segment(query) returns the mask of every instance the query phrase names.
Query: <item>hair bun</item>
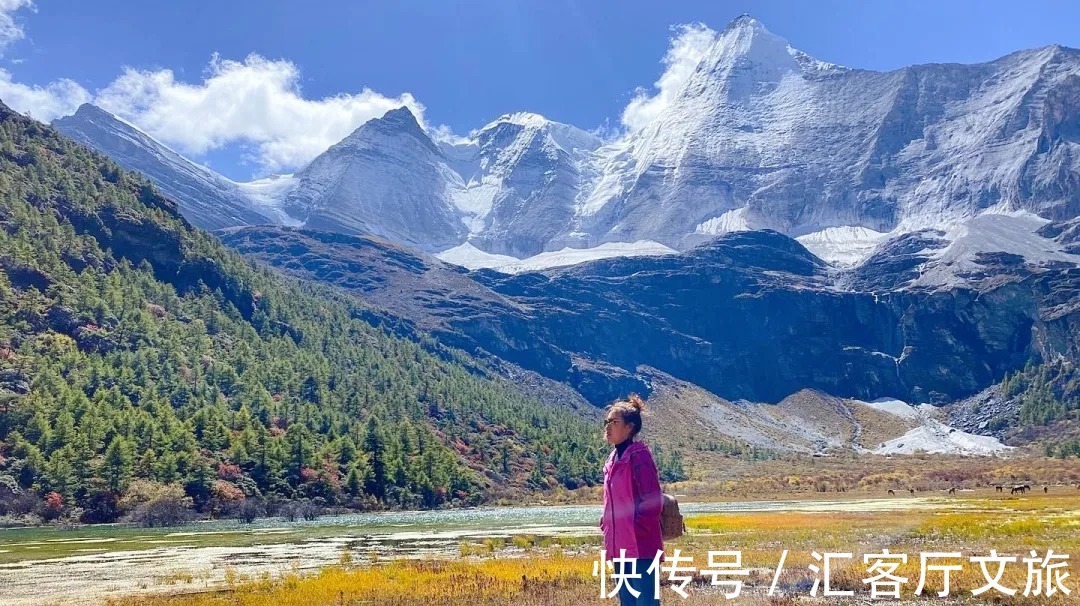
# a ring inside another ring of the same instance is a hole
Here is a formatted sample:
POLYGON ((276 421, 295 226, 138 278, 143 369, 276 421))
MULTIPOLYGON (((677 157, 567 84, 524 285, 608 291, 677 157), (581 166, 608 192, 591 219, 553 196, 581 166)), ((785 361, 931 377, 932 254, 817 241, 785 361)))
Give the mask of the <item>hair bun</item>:
POLYGON ((628 396, 627 400, 629 404, 639 412, 643 412, 645 408, 645 403, 639 395, 635 393, 633 393, 628 396))

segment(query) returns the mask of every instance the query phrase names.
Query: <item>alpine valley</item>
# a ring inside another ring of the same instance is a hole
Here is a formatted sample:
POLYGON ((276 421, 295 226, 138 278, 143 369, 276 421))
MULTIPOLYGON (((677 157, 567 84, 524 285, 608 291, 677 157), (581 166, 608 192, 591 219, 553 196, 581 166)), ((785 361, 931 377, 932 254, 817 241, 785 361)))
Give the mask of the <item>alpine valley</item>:
POLYGON ((18 410, 0 429, 21 464, 16 481, 46 489, 70 476, 88 483, 60 488, 87 500, 127 481, 122 465, 132 448, 152 454, 165 482, 185 480, 212 498, 207 466, 224 464, 227 485, 264 494, 316 496, 343 487, 352 498, 408 505, 476 502, 498 490, 594 485, 598 449, 587 430, 605 403, 634 391, 648 398, 670 456, 661 461, 665 479, 686 478, 679 454, 718 444, 728 453, 1007 453, 1020 446, 1063 457, 1080 453, 1080 70, 1080 50, 1056 46, 1020 51, 982 65, 930 64, 881 73, 831 64, 800 51, 745 15, 719 32, 683 86, 650 123, 612 138, 526 112, 503 115, 463 137, 438 136, 403 107, 367 122, 294 173, 240 184, 192 162, 123 120, 89 104, 45 127, 5 109, 3 167, 5 237, 19 252, 0 265, 3 329, 0 338, 0 405, 18 410), (99 434, 65 434, 47 419, 84 421, 93 408, 99 434), (60 472, 82 460, 104 461, 103 471, 60 472))

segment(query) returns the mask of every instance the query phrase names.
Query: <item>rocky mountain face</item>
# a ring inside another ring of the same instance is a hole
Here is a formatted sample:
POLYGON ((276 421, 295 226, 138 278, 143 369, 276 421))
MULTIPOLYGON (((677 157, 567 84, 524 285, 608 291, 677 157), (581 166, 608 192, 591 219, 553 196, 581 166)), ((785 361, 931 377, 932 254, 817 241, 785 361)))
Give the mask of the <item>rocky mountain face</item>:
POLYGON ((487 252, 522 257, 537 254, 559 232, 573 214, 573 200, 582 182, 579 164, 584 154, 600 145, 600 141, 586 132, 527 113, 506 115, 480 129, 471 139, 437 142, 425 132, 407 108, 400 108, 365 124, 297 174, 297 186, 284 201, 287 212, 305 220, 305 226, 348 233, 373 234, 429 252, 438 252, 455 246, 470 238, 487 252))
POLYGON ((90 104, 84 104, 72 115, 54 121, 53 126, 72 139, 107 156, 126 169, 139 172, 148 177, 164 193, 178 203, 181 214, 195 226, 210 230, 230 226, 286 222, 271 205, 260 205, 241 186, 204 167, 195 164, 113 115, 90 104))
POLYGON ((607 259, 564 268, 511 276, 487 270, 464 273, 459 268, 385 243, 293 230, 247 228, 226 235, 229 245, 300 276, 333 283, 465 350, 486 352, 572 386, 597 405, 633 390, 648 394, 650 387, 643 369, 652 368, 726 398, 776 402, 804 387, 865 401, 889 396, 911 402, 942 403, 975 394, 1031 360, 1080 356, 1080 270, 1073 267, 1045 268, 994 256, 980 258, 986 278, 973 277, 965 287, 935 288, 893 284, 896 267, 878 261, 854 270, 833 270, 792 239, 772 231, 739 232, 714 239, 680 255, 607 259))
POLYGON ((424 250, 440 249, 452 246, 463 238, 467 230, 453 213, 448 192, 456 177, 448 167, 438 147, 425 133, 407 107, 389 111, 382 119, 369 121, 318 157, 296 175, 297 185, 285 198, 284 207, 289 214, 301 218, 307 227, 349 233, 370 233, 424 250))
POLYGON ((250 257, 256 258, 298 277, 336 285, 360 297, 373 309, 382 309, 385 313, 370 313, 366 319, 399 335, 412 338, 431 335, 444 344, 470 353, 509 363, 537 373, 551 380, 579 388, 575 377, 587 377, 590 383, 604 386, 603 393, 615 392, 617 386, 641 390, 644 384, 625 370, 598 363, 575 369, 574 352, 565 349, 532 332, 537 318, 531 305, 497 293, 475 279, 464 269, 380 238, 371 236, 353 236, 328 232, 266 226, 224 230, 220 235, 225 244, 250 257))
POLYGON ((447 156, 461 178, 461 188, 454 192, 454 201, 458 211, 466 214, 471 244, 489 253, 525 258, 544 252, 551 240, 561 233, 574 214, 574 201, 588 176, 586 163, 602 142, 595 136, 567 125, 549 121, 537 114, 519 113, 502 117, 480 129, 471 139, 453 144, 442 144, 447 156))

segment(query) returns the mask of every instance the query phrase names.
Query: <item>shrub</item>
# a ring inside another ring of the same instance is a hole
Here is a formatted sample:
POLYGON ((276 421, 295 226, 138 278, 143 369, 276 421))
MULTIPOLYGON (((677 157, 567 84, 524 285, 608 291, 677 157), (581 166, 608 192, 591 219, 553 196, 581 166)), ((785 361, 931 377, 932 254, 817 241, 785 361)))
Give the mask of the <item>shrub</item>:
POLYGON ((241 477, 242 473, 239 465, 222 463, 218 465, 217 474, 219 479, 232 482, 241 477))
POLYGON ((44 520, 49 521, 54 520, 60 517, 63 511, 64 503, 62 496, 58 493, 54 491, 46 494, 44 500, 44 507, 42 511, 42 516, 44 520))
POLYGON ((243 523, 249 524, 254 522, 257 517, 264 515, 265 509, 260 501, 256 499, 247 499, 239 505, 237 512, 239 517, 243 523))
POLYGON ((138 505, 130 517, 131 521, 141 526, 148 527, 163 527, 180 525, 191 521, 195 518, 195 514, 191 508, 190 498, 179 498, 166 497, 138 505))
POLYGON ((83 513, 80 519, 85 523, 105 523, 117 521, 121 514, 121 510, 119 505, 120 499, 116 493, 107 490, 103 490, 92 493, 87 499, 85 504, 83 513))
MULTIPOLYGON (((38 507, 39 503, 37 499, 33 495, 23 491, 15 484, 10 485, 0 482, 0 517, 16 517, 23 516, 32 512, 38 507)), ((0 475, 0 480, 4 477, 0 475)))

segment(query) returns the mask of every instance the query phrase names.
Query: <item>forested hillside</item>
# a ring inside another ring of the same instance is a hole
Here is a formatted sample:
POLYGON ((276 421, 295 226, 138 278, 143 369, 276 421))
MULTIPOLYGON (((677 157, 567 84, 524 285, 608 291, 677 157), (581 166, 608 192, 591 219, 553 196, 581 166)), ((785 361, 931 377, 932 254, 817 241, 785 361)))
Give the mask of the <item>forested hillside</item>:
POLYGON ((481 502, 500 493, 598 483, 603 448, 595 421, 533 399, 474 360, 432 341, 414 342, 393 337, 363 321, 371 312, 362 303, 328 288, 287 279, 228 250, 211 235, 192 228, 148 182, 0 104, 0 498, 0 516, 17 512, 10 503, 48 500, 52 509, 80 507, 88 520, 112 520, 150 494, 183 494, 194 509, 221 511, 241 501, 308 499, 318 503, 420 507, 481 502))

